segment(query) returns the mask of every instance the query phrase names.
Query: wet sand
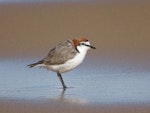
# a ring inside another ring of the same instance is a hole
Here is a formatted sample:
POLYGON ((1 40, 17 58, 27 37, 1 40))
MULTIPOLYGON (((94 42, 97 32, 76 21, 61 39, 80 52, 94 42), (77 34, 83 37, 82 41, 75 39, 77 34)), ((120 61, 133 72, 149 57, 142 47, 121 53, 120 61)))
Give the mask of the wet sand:
MULTIPOLYGON (((41 58, 45 56, 51 47, 52 47, 61 41, 79 36, 87 37, 91 42, 91 43, 97 47, 97 52, 93 54, 89 54, 90 58, 95 58, 105 64, 107 63, 113 65, 117 63, 127 66, 129 65, 143 72, 150 70, 150 43, 149 45, 150 39, 150 27, 149 23, 150 17, 149 13, 150 11, 150 3, 143 3, 109 4, 88 4, 22 4, 1 4, 0 7, 0 51, 0 55, 1 60, 6 59, 10 59, 33 58, 41 58)), ((0 99, 0 113, 51 113, 49 112, 57 113, 101 113, 150 113, 150 104, 136 104, 126 105, 122 104, 112 105, 84 105, 68 103, 62 103, 51 100, 44 102, 40 101, 14 100, 4 99, 0 99)))
POLYGON ((131 104, 127 105, 82 105, 66 103, 54 102, 56 101, 51 100, 47 102, 37 102, 39 101, 32 102, 28 101, 10 100, 1 100, 0 103, 0 112, 3 113, 149 113, 150 111, 150 107, 149 103, 148 105, 132 105, 134 104, 130 105, 131 104))

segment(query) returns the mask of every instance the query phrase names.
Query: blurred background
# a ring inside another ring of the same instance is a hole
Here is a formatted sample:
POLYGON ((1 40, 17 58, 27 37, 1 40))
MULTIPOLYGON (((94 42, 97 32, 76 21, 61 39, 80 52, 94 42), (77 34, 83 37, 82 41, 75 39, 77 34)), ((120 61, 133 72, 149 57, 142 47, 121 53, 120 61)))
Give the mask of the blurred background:
POLYGON ((89 53, 89 56, 95 57, 102 60, 118 62, 124 63, 125 62, 132 63, 143 66, 149 70, 150 64, 150 27, 150 3, 147 1, 135 1, 137 0, 129 1, 118 0, 94 1, 69 1, 71 2, 65 1, 48 1, 43 2, 37 1, 29 1, 31 2, 23 1, 14 1, 9 0, 4 2, 2 0, 0 3, 0 58, 15 58, 36 57, 40 58, 45 56, 52 47, 58 43, 68 39, 79 37, 84 37, 88 38, 91 42, 91 44, 97 47, 96 52, 89 53))

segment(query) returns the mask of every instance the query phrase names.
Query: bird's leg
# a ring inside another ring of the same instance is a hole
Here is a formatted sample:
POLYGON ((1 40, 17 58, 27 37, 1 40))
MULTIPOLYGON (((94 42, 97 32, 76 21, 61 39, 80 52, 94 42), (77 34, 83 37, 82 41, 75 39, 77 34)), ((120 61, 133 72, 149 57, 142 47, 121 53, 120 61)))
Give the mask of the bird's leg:
POLYGON ((57 75, 59 79, 60 80, 64 90, 67 88, 65 84, 61 75, 58 71, 57 74, 57 75))

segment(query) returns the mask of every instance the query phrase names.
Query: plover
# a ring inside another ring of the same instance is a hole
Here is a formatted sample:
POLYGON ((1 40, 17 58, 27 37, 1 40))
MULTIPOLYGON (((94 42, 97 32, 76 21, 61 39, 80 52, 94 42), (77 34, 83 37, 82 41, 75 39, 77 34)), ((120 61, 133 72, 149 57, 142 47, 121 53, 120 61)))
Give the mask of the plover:
POLYGON ((63 41, 65 42, 60 43, 50 50, 47 56, 41 60, 35 63, 27 65, 31 68, 34 67, 43 67, 48 69, 49 70, 56 72, 59 79, 63 87, 63 89, 66 89, 67 87, 61 75, 61 73, 67 72, 73 69, 82 63, 82 62, 85 57, 87 52, 90 48, 95 49, 97 49, 93 46, 89 44, 91 43, 85 38, 76 38, 72 40, 63 41))

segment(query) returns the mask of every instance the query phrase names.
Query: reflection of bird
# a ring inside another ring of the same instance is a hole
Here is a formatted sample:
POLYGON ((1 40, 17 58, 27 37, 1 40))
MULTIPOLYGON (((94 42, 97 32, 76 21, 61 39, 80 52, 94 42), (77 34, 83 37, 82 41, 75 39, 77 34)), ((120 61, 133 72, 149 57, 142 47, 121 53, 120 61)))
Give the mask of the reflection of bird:
POLYGON ((57 102, 62 103, 75 103, 79 105, 80 103, 80 105, 84 105, 88 103, 88 101, 82 98, 76 97, 73 96, 73 97, 67 94, 64 94, 68 91, 65 89, 63 89, 60 93, 60 94, 56 99, 57 102))
POLYGON ((78 65, 82 63, 83 59, 84 59, 87 52, 90 48, 95 49, 95 47, 91 46, 89 41, 85 38, 76 38, 78 39, 68 40, 64 42, 60 43, 52 49, 50 51, 47 56, 43 59, 35 63, 27 65, 30 67, 43 67, 53 71, 56 72, 61 82, 64 89, 66 89, 67 88, 65 84, 61 75, 61 73, 63 73, 71 70, 78 66, 78 65))
POLYGON ((65 102, 65 95, 66 89, 62 90, 62 91, 58 99, 56 100, 60 102, 65 102))

